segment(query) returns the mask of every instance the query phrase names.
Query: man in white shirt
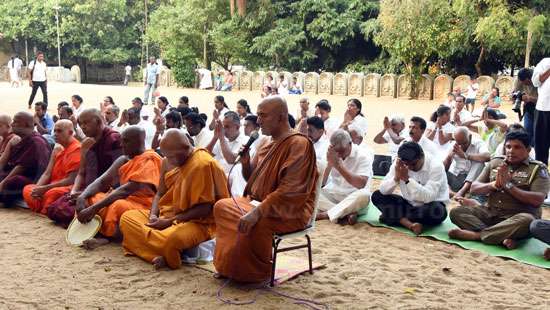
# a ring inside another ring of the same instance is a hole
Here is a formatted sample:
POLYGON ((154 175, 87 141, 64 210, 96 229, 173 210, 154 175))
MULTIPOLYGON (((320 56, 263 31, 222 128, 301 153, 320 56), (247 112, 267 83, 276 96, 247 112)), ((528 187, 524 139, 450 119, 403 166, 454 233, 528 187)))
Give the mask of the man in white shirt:
POLYGON ((145 89, 144 94, 144 104, 147 105, 149 101, 150 93, 151 95, 151 100, 153 104, 156 98, 155 93, 158 86, 159 76, 160 72, 160 68, 156 62, 155 57, 150 57, 146 69, 146 74, 144 80, 145 89))
POLYGON ((422 148, 426 156, 426 157, 433 158, 436 160, 441 161, 445 158, 446 154, 439 153, 435 145, 432 141, 425 137, 424 133, 427 126, 426 122, 423 118, 415 116, 411 118, 409 128, 409 137, 404 141, 412 141, 418 143, 422 148))
POLYGON ((457 127, 453 135, 455 141, 452 150, 448 155, 444 162, 445 169, 448 169, 447 174, 448 183, 451 191, 455 193, 454 198, 456 199, 464 197, 469 191, 472 182, 476 180, 484 167, 484 163, 490 160, 490 155, 485 142, 478 138, 473 136, 467 127, 457 127))
POLYGON ((453 117, 453 122, 455 126, 466 126, 470 125, 467 122, 473 123, 472 118, 473 120, 472 114, 466 109, 465 108, 465 98, 461 95, 460 95, 455 98, 455 107, 453 117))
MULTIPOLYGON (((145 138, 145 149, 151 149, 152 143, 156 129, 155 125, 148 119, 148 115, 146 111, 141 111, 141 118, 139 109, 133 107, 127 110, 127 122, 128 126, 136 125, 140 127, 144 130, 146 135, 145 138), (147 117, 142 118, 144 114, 147 117)), ((124 126, 125 124, 121 125, 124 126)))
POLYGON ((388 155, 392 157, 392 160, 397 155, 397 151, 400 145, 407 137, 407 133, 404 129, 405 127, 404 118, 401 116, 392 116, 391 120, 387 117, 384 118, 383 125, 383 130, 378 133, 374 138, 374 142, 378 144, 388 144, 388 155))
POLYGON ((538 63, 533 72, 532 81, 533 85, 538 88, 538 96, 535 113, 534 137, 536 160, 540 161, 547 165, 548 161, 550 144, 550 139, 548 136, 550 132, 550 81, 548 81, 550 74, 550 57, 548 57, 543 59, 538 63))
POLYGON ((467 91, 465 103, 466 104, 466 108, 468 111, 471 104, 471 108, 470 112, 473 112, 475 107, 475 102, 478 90, 479 90, 479 85, 477 81, 476 77, 472 76, 470 79, 470 82, 467 91))
POLYGON ((324 122, 325 133, 328 139, 340 126, 341 122, 336 118, 330 115, 331 111, 331 107, 327 99, 322 99, 316 104, 315 109, 315 115, 320 117, 324 122))
POLYGON ((326 162, 327 157, 326 157, 329 146, 329 139, 325 135, 324 123, 322 119, 316 116, 312 116, 307 119, 307 136, 312 140, 316 155, 317 163, 322 163, 326 162))
POLYGON ((209 89, 213 87, 212 76, 212 75, 211 71, 205 68, 201 68, 196 70, 199 76, 199 89, 209 89))
POLYGON ((199 148, 206 148, 211 141, 213 133, 206 128, 206 117, 194 112, 192 112, 187 114, 184 118, 184 123, 187 130, 189 134, 192 138, 194 147, 199 148))
MULTIPOLYGON (((119 119, 120 109, 118 106, 114 105, 109 105, 105 108, 104 117, 106 121, 106 125, 112 129, 120 133, 125 129, 127 125, 127 121, 122 118, 121 119, 119 123, 119 119)), ((127 111, 126 114, 127 116, 127 111)))
POLYGON ((131 79, 131 76, 132 68, 128 63, 125 67, 125 72, 124 85, 126 86, 131 79))
POLYGON ((381 212, 380 221, 388 225, 402 225, 417 235, 421 234, 425 226, 436 226, 444 221, 447 215, 446 205, 449 201, 449 194, 444 167, 442 163, 426 157, 419 144, 412 142, 403 142, 398 151, 398 156, 392 165, 388 173, 380 185, 380 189, 372 194, 371 198, 373 203, 381 212), (402 195, 392 194, 398 186, 402 195))
POLYGON ((372 159, 362 152, 360 148, 352 143, 350 134, 343 129, 339 129, 330 137, 330 146, 326 155, 328 164, 323 176, 323 186, 319 198, 319 210, 323 211, 317 215, 317 220, 328 219, 334 223, 350 224, 351 225, 355 224, 357 220, 357 210, 368 205, 370 197, 370 181, 372 177, 372 159))
POLYGON ((29 84, 32 88, 31 96, 28 101, 28 108, 31 109, 38 88, 40 88, 43 96, 43 102, 47 104, 48 103, 47 92, 47 74, 46 76, 47 69, 47 65, 44 60, 44 56, 43 52, 38 51, 36 55, 36 60, 30 62, 28 68, 28 72, 29 84))
POLYGON ((225 113, 223 121, 216 120, 216 123, 213 137, 206 149, 210 151, 215 159, 219 162, 228 177, 229 184, 233 195, 242 195, 247 184, 239 181, 245 179, 238 175, 243 173, 239 163, 231 172, 229 176, 230 169, 234 165, 240 149, 247 142, 249 138, 241 133, 240 128, 240 118, 236 112, 230 111, 225 113))

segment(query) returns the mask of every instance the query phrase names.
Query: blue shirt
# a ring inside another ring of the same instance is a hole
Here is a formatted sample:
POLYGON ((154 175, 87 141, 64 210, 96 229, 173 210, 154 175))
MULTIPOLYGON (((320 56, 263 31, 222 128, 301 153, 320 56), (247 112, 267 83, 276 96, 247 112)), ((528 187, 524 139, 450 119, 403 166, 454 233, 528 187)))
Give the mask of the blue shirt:
POLYGON ((54 123, 52 117, 45 113, 41 120, 40 121, 41 125, 47 130, 47 134, 52 134, 53 126, 54 128, 54 123))
POLYGON ((150 84, 154 84, 156 83, 157 73, 158 75, 160 70, 158 65, 156 64, 148 64, 147 67, 147 83, 150 84))

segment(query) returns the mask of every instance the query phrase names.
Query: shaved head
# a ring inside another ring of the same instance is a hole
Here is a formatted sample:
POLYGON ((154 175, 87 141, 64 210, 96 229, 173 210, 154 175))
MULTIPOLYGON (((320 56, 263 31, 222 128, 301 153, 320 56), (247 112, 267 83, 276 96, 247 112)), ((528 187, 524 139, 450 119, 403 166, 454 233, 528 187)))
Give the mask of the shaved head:
POLYGON ((22 138, 31 135, 34 130, 34 120, 33 115, 27 112, 17 112, 14 117, 11 125, 14 133, 22 138))
POLYGON ((10 116, 6 115, 0 115, 0 124, 5 125, 9 125, 7 126, 11 125, 12 120, 10 116))
POLYGON ((81 112, 78 118, 78 123, 84 133, 87 137, 98 138, 101 134, 104 128, 104 120, 99 110, 94 108, 89 108, 91 109, 86 109, 81 112))
POLYGON ((12 131, 11 126, 12 121, 11 117, 10 117, 6 115, 0 115, 0 136, 4 136, 5 137, 12 131))
POLYGON ((160 143, 160 148, 162 153, 166 158, 168 162, 171 166, 178 167, 183 165, 191 155, 194 149, 189 140, 184 132, 178 129, 168 129, 165 133, 160 143))
POLYGON ((72 140, 72 139, 74 132, 74 125, 71 120, 64 119, 63 120, 59 120, 55 123, 54 130, 54 137, 56 142, 64 146, 64 147, 68 145, 72 140))
POLYGON ((257 111, 258 117, 257 122, 261 129, 263 134, 271 136, 276 139, 282 135, 289 132, 290 128, 288 120, 288 107, 285 99, 279 96, 273 96, 264 99, 259 105, 257 111))
POLYGON ((146 134, 144 129, 138 126, 129 126, 123 131, 122 136, 122 145, 124 154, 132 158, 143 153, 145 150, 145 138, 146 134))
POLYGON ((24 124, 28 127, 34 127, 34 119, 33 115, 27 112, 19 112, 15 114, 14 119, 17 118, 24 124))

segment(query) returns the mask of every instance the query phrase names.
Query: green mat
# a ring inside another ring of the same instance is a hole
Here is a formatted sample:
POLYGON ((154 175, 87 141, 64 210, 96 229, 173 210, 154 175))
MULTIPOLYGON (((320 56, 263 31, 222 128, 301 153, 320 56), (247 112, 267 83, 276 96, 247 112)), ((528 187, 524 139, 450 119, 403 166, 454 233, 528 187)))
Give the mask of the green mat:
MULTIPOLYGON (((497 256, 510 258, 520 262, 539 267, 550 269, 550 261, 546 261, 542 256, 545 249, 550 246, 538 240, 533 238, 520 241, 517 249, 513 250, 508 250, 500 246, 488 245, 475 241, 462 241, 449 238, 447 233, 450 230, 458 227, 452 223, 448 217, 442 224, 435 227, 429 227, 419 236, 424 237, 431 237, 441 241, 457 245, 463 248, 471 250, 477 250, 492 256, 497 256)), ((412 232, 402 227, 392 227, 379 222, 380 211, 371 203, 367 208, 362 209, 359 213, 359 222, 366 222, 374 226, 385 227, 402 232, 409 235, 414 236, 412 232)))

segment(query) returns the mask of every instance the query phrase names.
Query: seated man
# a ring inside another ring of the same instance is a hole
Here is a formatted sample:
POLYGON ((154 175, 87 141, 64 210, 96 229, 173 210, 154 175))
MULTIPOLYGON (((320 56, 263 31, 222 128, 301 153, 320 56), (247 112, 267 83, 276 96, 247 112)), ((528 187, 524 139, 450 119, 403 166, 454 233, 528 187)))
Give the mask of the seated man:
POLYGON ((12 130, 11 126, 12 120, 10 116, 4 115, 0 115, 0 136, 1 140, 0 145, 0 169, 5 166, 9 157, 10 157, 11 149, 21 140, 19 136, 15 135, 12 130))
POLYGON ((264 135, 271 136, 272 141, 260 149, 251 161, 246 151, 242 158, 243 175, 248 181, 244 196, 234 199, 222 199, 214 205, 214 215, 216 226, 216 246, 214 264, 219 274, 242 282, 262 282, 270 278, 272 263, 272 238, 274 233, 286 233, 304 229, 311 219, 315 197, 315 186, 318 175, 316 166, 315 153, 312 143, 308 138, 291 130, 288 121, 288 108, 285 100, 278 96, 264 98, 258 107, 258 122, 264 135))
POLYGON ((333 223, 338 222, 345 224, 354 225, 357 221, 357 210, 368 205, 370 197, 370 183, 372 176, 372 162, 373 158, 362 151, 360 147, 353 144, 349 133, 341 129, 337 129, 330 139, 330 145, 327 154, 328 165, 324 172, 323 181, 323 186, 319 200, 319 210, 324 212, 318 213, 317 220, 328 219, 333 223))
POLYGON ((327 153, 329 146, 329 141, 325 134, 324 123, 321 118, 316 116, 312 116, 307 119, 307 136, 312 140, 316 155, 317 163, 325 163, 327 159, 327 153))
POLYGON ((184 117, 184 123, 187 130, 190 136, 192 137, 194 146, 200 148, 206 148, 212 139, 212 134, 206 126, 206 115, 193 112, 191 112, 184 117))
POLYGON ((502 245, 509 249, 515 249, 517 239, 529 237, 529 226, 535 218, 540 218, 542 213, 540 208, 550 188, 550 180, 548 176, 548 171, 545 165, 529 158, 530 146, 528 133, 520 131, 507 133, 505 140, 506 157, 498 156, 490 161, 476 181, 471 184, 471 192, 475 194, 488 195, 487 206, 462 206, 451 209, 450 220, 460 228, 449 231, 449 237, 454 239, 480 241, 487 244, 502 245))
POLYGON ((47 103, 41 102, 35 102, 35 108, 34 123, 37 132, 43 135, 51 135, 53 129, 54 123, 52 118, 47 112, 47 103))
POLYGON ((124 155, 118 158, 108 170, 85 189, 76 200, 76 208, 78 220, 83 223, 88 223, 97 213, 102 217, 101 235, 107 238, 94 238, 84 241, 83 246, 88 249, 93 249, 109 242, 108 238, 116 240, 120 238, 118 223, 123 213, 129 210, 140 209, 144 210, 150 208, 158 186, 161 164, 161 157, 152 150, 145 150, 145 131, 137 126, 130 126, 122 133, 122 144, 124 155), (112 188, 120 181, 120 186, 114 189, 112 188))
POLYGON ((467 126, 476 121, 473 118, 471 112, 466 109, 465 106, 465 98, 461 95, 460 95, 456 97, 456 104, 453 116, 453 121, 452 121, 455 126, 467 126))
POLYGON ((444 167, 441 163, 431 158, 429 154, 425 155, 420 145, 415 142, 403 142, 398 151, 398 156, 392 165, 388 173, 380 185, 380 189, 372 194, 371 199, 373 203, 382 213, 380 221, 388 225, 396 225, 400 224, 410 230, 417 235, 421 234, 425 225, 434 226, 443 222, 447 215, 446 205, 450 199, 444 167), (392 194, 399 185, 401 195, 392 194))
POLYGON ((407 138, 407 133, 405 129, 404 118, 400 116, 392 116, 391 120, 387 117, 384 118, 383 126, 384 126, 383 130, 376 135, 373 141, 378 144, 388 144, 388 155, 393 158, 397 155, 397 151, 401 142, 407 138))
POLYGON ((452 150, 444 161, 444 165, 447 170, 447 178, 451 193, 455 198, 459 198, 464 197, 469 192, 471 184, 478 176, 484 168, 484 163, 490 160, 490 155, 486 146, 485 142, 476 137, 473 137, 467 127, 457 127, 453 133, 453 137, 455 141, 452 150))
POLYGON ((470 130, 479 134, 482 140, 486 142, 489 151, 492 156, 496 156, 496 150, 498 146, 504 139, 505 135, 508 125, 504 122, 500 120, 496 111, 492 109, 487 109, 483 111, 481 118, 468 121, 463 125, 468 127, 470 130), (480 124, 476 125, 474 124, 480 121, 484 122, 480 124))
MULTIPOLYGON (((530 231, 533 236, 534 237, 550 245, 550 220, 546 220, 538 219, 533 221, 530 225, 530 231)), ((545 250, 545 251, 543 255, 546 260, 550 261, 550 247, 545 250)))
POLYGON ((79 125, 86 137, 81 143, 80 156, 80 163, 79 170, 70 193, 60 198, 51 205, 48 209, 48 218, 63 226, 68 226, 74 217, 75 212, 74 205, 78 196, 85 188, 104 173, 122 153, 120 138, 120 134, 105 125, 99 109, 86 109, 80 113, 78 120, 79 125))
POLYGON ((31 210, 38 213, 45 214, 50 205, 65 194, 69 193, 77 175, 80 163, 80 143, 73 137, 74 131, 74 125, 70 120, 62 119, 55 123, 54 130, 54 138, 57 143, 52 153, 48 166, 36 184, 28 185, 23 188, 23 196, 25 201, 31 210))
POLYGON ((212 210, 215 202, 220 199, 229 197, 226 179, 223 169, 206 150, 193 147, 183 132, 175 129, 169 129, 162 140, 160 145, 162 153, 167 155, 162 164, 160 183, 158 191, 152 203, 151 211, 147 210, 132 210, 123 214, 120 223, 120 229, 124 237, 123 246, 125 251, 136 255, 151 263, 157 268, 167 265, 174 269, 179 268, 181 264, 181 251, 195 246, 214 237, 215 228, 212 210))
POLYGON ((20 142, 12 146, 5 164, 0 168, 0 201, 4 206, 9 207, 16 200, 22 199, 22 191, 25 185, 35 183, 46 169, 51 151, 49 144, 38 132, 34 131, 34 116, 26 112, 18 112, 14 117, 11 125, 13 132, 21 138, 20 142))
POLYGON ((437 147, 433 141, 427 138, 424 134, 426 130, 427 126, 426 122, 423 118, 415 116, 411 118, 409 128, 409 137, 404 141, 412 141, 418 143, 421 147, 426 157, 436 159, 434 160, 443 161, 445 157, 438 151, 437 147))
MULTIPOLYGON (((178 111, 170 111, 164 116, 159 116, 155 118, 156 131, 152 143, 152 149, 157 150, 160 145, 160 141, 166 129, 181 129, 183 121, 181 115, 178 111)), ((183 132, 186 133, 185 129, 183 132)))

